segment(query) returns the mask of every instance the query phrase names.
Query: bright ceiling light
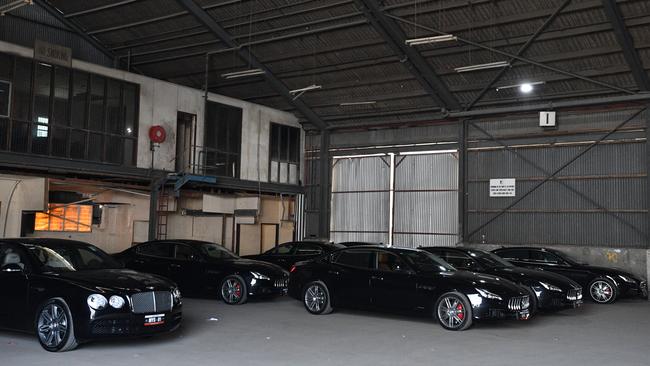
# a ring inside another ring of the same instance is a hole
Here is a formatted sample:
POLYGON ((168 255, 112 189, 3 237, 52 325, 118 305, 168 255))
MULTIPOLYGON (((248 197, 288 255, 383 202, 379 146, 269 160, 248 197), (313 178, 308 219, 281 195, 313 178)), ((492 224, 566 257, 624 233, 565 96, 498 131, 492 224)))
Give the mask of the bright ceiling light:
POLYGON ((459 67, 455 68, 454 70, 459 73, 466 72, 482 70, 488 69, 508 67, 510 66, 510 63, 506 61, 501 61, 497 62, 483 64, 479 64, 467 66, 459 67))
POLYGON ((221 74, 221 78, 222 77, 226 79, 230 79, 246 77, 258 75, 265 74, 265 71, 261 69, 249 69, 247 70, 240 71, 234 72, 221 74))
POLYGON ((361 101, 359 102, 348 102, 340 103, 340 106, 348 106, 365 105, 371 105, 376 104, 376 101, 361 101))
POLYGON ((406 45, 412 46, 426 44, 434 43, 438 43, 457 40, 456 36, 449 34, 445 35, 426 37, 421 38, 407 39, 405 42, 406 45))
POLYGON ((535 82, 525 82, 518 84, 509 85, 497 87, 496 90, 497 92, 506 89, 518 88, 522 93, 529 93, 533 91, 534 90, 534 86, 539 85, 545 84, 545 82, 543 81, 539 81, 535 82))
POLYGON ((323 86, 319 85, 312 84, 312 85, 302 88, 291 90, 289 92, 290 94, 294 94, 303 93, 308 91, 321 89, 322 87, 323 86))
POLYGON ((525 93, 529 93, 533 91, 533 85, 532 85, 529 83, 522 83, 519 88, 521 92, 525 93))

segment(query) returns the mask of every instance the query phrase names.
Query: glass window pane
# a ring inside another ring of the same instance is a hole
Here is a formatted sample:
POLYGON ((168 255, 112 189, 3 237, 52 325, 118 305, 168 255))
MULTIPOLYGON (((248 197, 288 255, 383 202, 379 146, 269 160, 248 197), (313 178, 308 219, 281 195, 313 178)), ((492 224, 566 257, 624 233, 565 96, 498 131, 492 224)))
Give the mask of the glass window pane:
POLYGON ((32 153, 37 154, 48 154, 48 145, 50 133, 50 127, 47 123, 48 119, 44 117, 40 117, 39 122, 43 123, 36 123, 32 124, 32 142, 31 147, 32 153))
POLYGON ((272 123, 271 126, 271 131, 270 154, 271 160, 279 161, 279 156, 280 136, 279 138, 280 132, 280 126, 277 124, 272 123))
POLYGON ((136 140, 127 138, 125 138, 124 141, 124 165, 131 166, 135 166, 137 162, 135 161, 136 151, 136 140))
POLYGON ((124 119, 122 115, 120 106, 121 104, 121 84, 119 81, 112 79, 108 79, 107 86, 106 104, 107 112, 106 122, 107 124, 107 131, 114 134, 124 134, 124 119))
POLYGON ((67 151, 68 142, 67 138, 68 134, 68 130, 64 128, 54 127, 52 130, 52 148, 51 155, 59 157, 67 157, 67 151))
POLYGON ((241 109, 235 109, 233 119, 231 119, 229 123, 228 138, 228 152, 235 154, 240 154, 241 148, 241 109))
POLYGON ((289 128, 290 132, 289 141, 289 161, 294 163, 298 163, 300 159, 300 128, 289 128))
POLYGON ((7 80, 12 80, 13 66, 13 57, 6 54, 0 54, 0 78, 7 80))
POLYGON ((79 218, 79 206, 73 205, 65 207, 65 212, 64 231, 78 231, 79 226, 78 222, 79 218))
POLYGON ((11 151, 18 152, 27 152, 27 146, 29 130, 29 124, 23 122, 13 121, 12 126, 11 151))
POLYGON ((19 58, 16 61, 16 73, 14 77, 13 90, 13 103, 11 111, 13 118, 23 121, 27 121, 29 118, 29 113, 31 101, 31 88, 32 64, 30 60, 19 58))
POLYGON ((137 86, 132 84, 125 83, 123 89, 123 107, 124 115, 125 135, 130 136, 137 136, 137 113, 138 109, 137 102, 138 104, 137 86))
POLYGON ((86 113, 88 93, 88 74, 80 71, 74 71, 73 78, 73 92, 72 101, 71 118, 72 126, 78 128, 85 128, 86 113))
POLYGON ((7 81, 0 80, 0 116, 5 117, 9 116, 9 109, 10 98, 9 98, 11 90, 11 83, 7 81))
POLYGON ((123 138, 118 136, 107 136, 106 150, 105 161, 110 163, 117 164, 122 164, 122 156, 123 148, 122 143, 123 138))
POLYGON ((7 150, 8 144, 8 139, 9 123, 10 123, 8 119, 0 119, 0 150, 7 150))
POLYGON ((104 121, 104 96, 105 80, 103 77, 96 75, 91 75, 91 88, 89 122, 88 129, 95 131, 103 131, 104 121))
POLYGON ((51 89, 52 67, 44 64, 38 63, 36 66, 34 88, 34 107, 32 117, 34 122, 45 123, 46 125, 49 121, 50 115, 50 93, 51 89))
POLYGON ((69 70, 65 68, 57 67, 55 69, 54 95, 52 119, 52 123, 58 125, 69 125, 68 115, 70 74, 69 70))
POLYGON ((70 146, 70 158, 77 159, 85 159, 86 137, 86 132, 77 130, 73 130, 69 132, 71 141, 70 146))
POLYGON ((103 142, 104 136, 101 134, 92 133, 89 135, 88 154, 88 160, 97 161, 102 161, 103 142))

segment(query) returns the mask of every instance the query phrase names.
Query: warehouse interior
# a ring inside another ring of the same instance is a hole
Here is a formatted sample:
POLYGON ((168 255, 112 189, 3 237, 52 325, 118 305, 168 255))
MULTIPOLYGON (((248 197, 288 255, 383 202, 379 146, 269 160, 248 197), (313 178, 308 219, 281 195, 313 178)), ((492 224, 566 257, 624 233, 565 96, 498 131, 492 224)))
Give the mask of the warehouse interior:
MULTIPOLYGON (((0 0, 0 238, 71 239, 89 243, 112 255, 152 240, 196 240, 219 244, 238 256, 259 255, 288 242, 307 240, 370 243, 392 248, 465 247, 489 251, 505 247, 549 248, 591 265, 619 268, 644 281, 650 278, 650 128, 650 0, 0 0)), ((585 302, 581 309, 544 313, 527 322, 505 323, 487 321, 466 332, 446 332, 429 317, 338 309, 326 317, 314 317, 286 296, 234 307, 207 299, 183 298, 184 323, 179 331, 153 339, 85 344, 59 358, 69 365, 110 362, 118 357, 127 364, 234 362, 247 365, 426 364, 441 362, 539 365, 595 362, 645 366, 650 352, 647 299, 623 299, 610 306, 585 302)), ((55 355, 42 351, 30 335, 1 331, 0 351, 14 366, 52 363, 55 355)))

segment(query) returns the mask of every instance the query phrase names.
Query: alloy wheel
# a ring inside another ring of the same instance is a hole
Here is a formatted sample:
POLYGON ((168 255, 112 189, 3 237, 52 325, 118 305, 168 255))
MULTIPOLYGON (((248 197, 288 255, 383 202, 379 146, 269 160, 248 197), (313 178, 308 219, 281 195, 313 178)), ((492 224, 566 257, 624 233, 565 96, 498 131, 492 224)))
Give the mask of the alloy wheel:
POLYGON ((48 304, 41 312, 39 316, 37 329, 38 335, 42 343, 49 347, 54 348, 59 347, 65 339, 68 332, 68 318, 64 309, 60 306, 56 304, 48 304))
POLYGON ((450 328, 453 329, 460 328, 464 322, 466 314, 466 310, 464 305, 457 297, 447 296, 440 301, 438 308, 438 316, 441 321, 450 328))
POLYGON ((239 280, 232 278, 228 278, 224 283, 222 287, 222 295, 223 299, 232 304, 236 303, 240 301, 242 297, 242 289, 243 287, 239 280))
POLYGON ((326 300, 326 295, 323 289, 318 285, 315 284, 307 288, 305 292, 304 299, 305 304, 309 310, 315 313, 319 312, 324 308, 326 300))
POLYGON ((614 290, 610 284, 605 281, 599 280, 592 283, 590 290, 592 299, 598 302, 605 303, 611 300, 614 294, 614 290))

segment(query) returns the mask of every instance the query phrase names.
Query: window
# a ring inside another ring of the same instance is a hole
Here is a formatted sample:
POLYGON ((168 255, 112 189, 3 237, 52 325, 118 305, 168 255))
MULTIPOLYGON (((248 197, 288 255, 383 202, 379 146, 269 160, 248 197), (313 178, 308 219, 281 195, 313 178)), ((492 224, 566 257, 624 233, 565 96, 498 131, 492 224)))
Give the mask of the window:
POLYGON ((263 254, 270 255, 287 255, 291 254, 295 245, 294 243, 288 243, 280 245, 276 248, 272 248, 263 254))
POLYGON ((536 262, 546 263, 551 264, 560 264, 562 261, 558 257, 551 253, 539 250, 531 250, 530 253, 530 260, 536 262))
POLYGON ((498 256, 507 260, 513 260, 528 261, 529 259, 529 251, 525 249, 502 249, 504 250, 499 250, 495 252, 498 256))
POLYGON ((297 247, 296 254, 299 255, 317 255, 322 253, 322 249, 319 245, 312 243, 300 243, 297 247))
POLYGON ((375 252, 367 250, 349 250, 347 251, 343 251, 338 254, 334 260, 334 263, 342 265, 366 269, 375 269, 375 252))
POLYGON ((136 248, 136 253, 143 255, 150 256, 167 258, 171 258, 172 256, 173 245, 170 243, 150 243, 148 244, 141 245, 136 248))
POLYGON ((27 261, 25 256, 19 248, 14 245, 0 243, 0 271, 10 266, 17 266, 21 268, 21 269, 25 269, 27 261))
POLYGON ((175 259, 189 261, 194 260, 195 256, 195 252, 193 248, 187 245, 182 245, 179 244, 175 245, 175 259))
POLYGON ((47 212, 40 212, 36 213, 35 218, 34 231, 55 231, 78 232, 90 232, 92 221, 92 205, 77 205, 55 204, 49 204, 47 212))
POLYGON ((269 180, 272 182, 294 184, 299 184, 300 148, 301 150, 300 139, 300 130, 299 128, 273 123, 271 124, 270 139, 269 180))
POLYGON ((475 261, 468 256, 468 255, 461 253, 450 251, 444 251, 442 257, 443 259, 454 267, 460 269, 466 269, 471 268, 475 261))
POLYGON ((236 178, 239 178, 241 143, 242 113, 242 109, 214 102, 207 102, 207 109, 205 125, 204 162, 206 175, 224 176, 236 178))
POLYGON ((136 164, 136 160, 139 90, 137 85, 97 75, 0 53, 0 133, 6 132, 4 141, 0 136, 0 149, 23 153, 27 153, 132 166, 136 164), (9 120, 3 119, 8 114, 9 120))
POLYGON ((377 269, 381 271, 386 271, 395 272, 406 271, 409 269, 398 256, 392 253, 384 252, 377 252, 377 269))

